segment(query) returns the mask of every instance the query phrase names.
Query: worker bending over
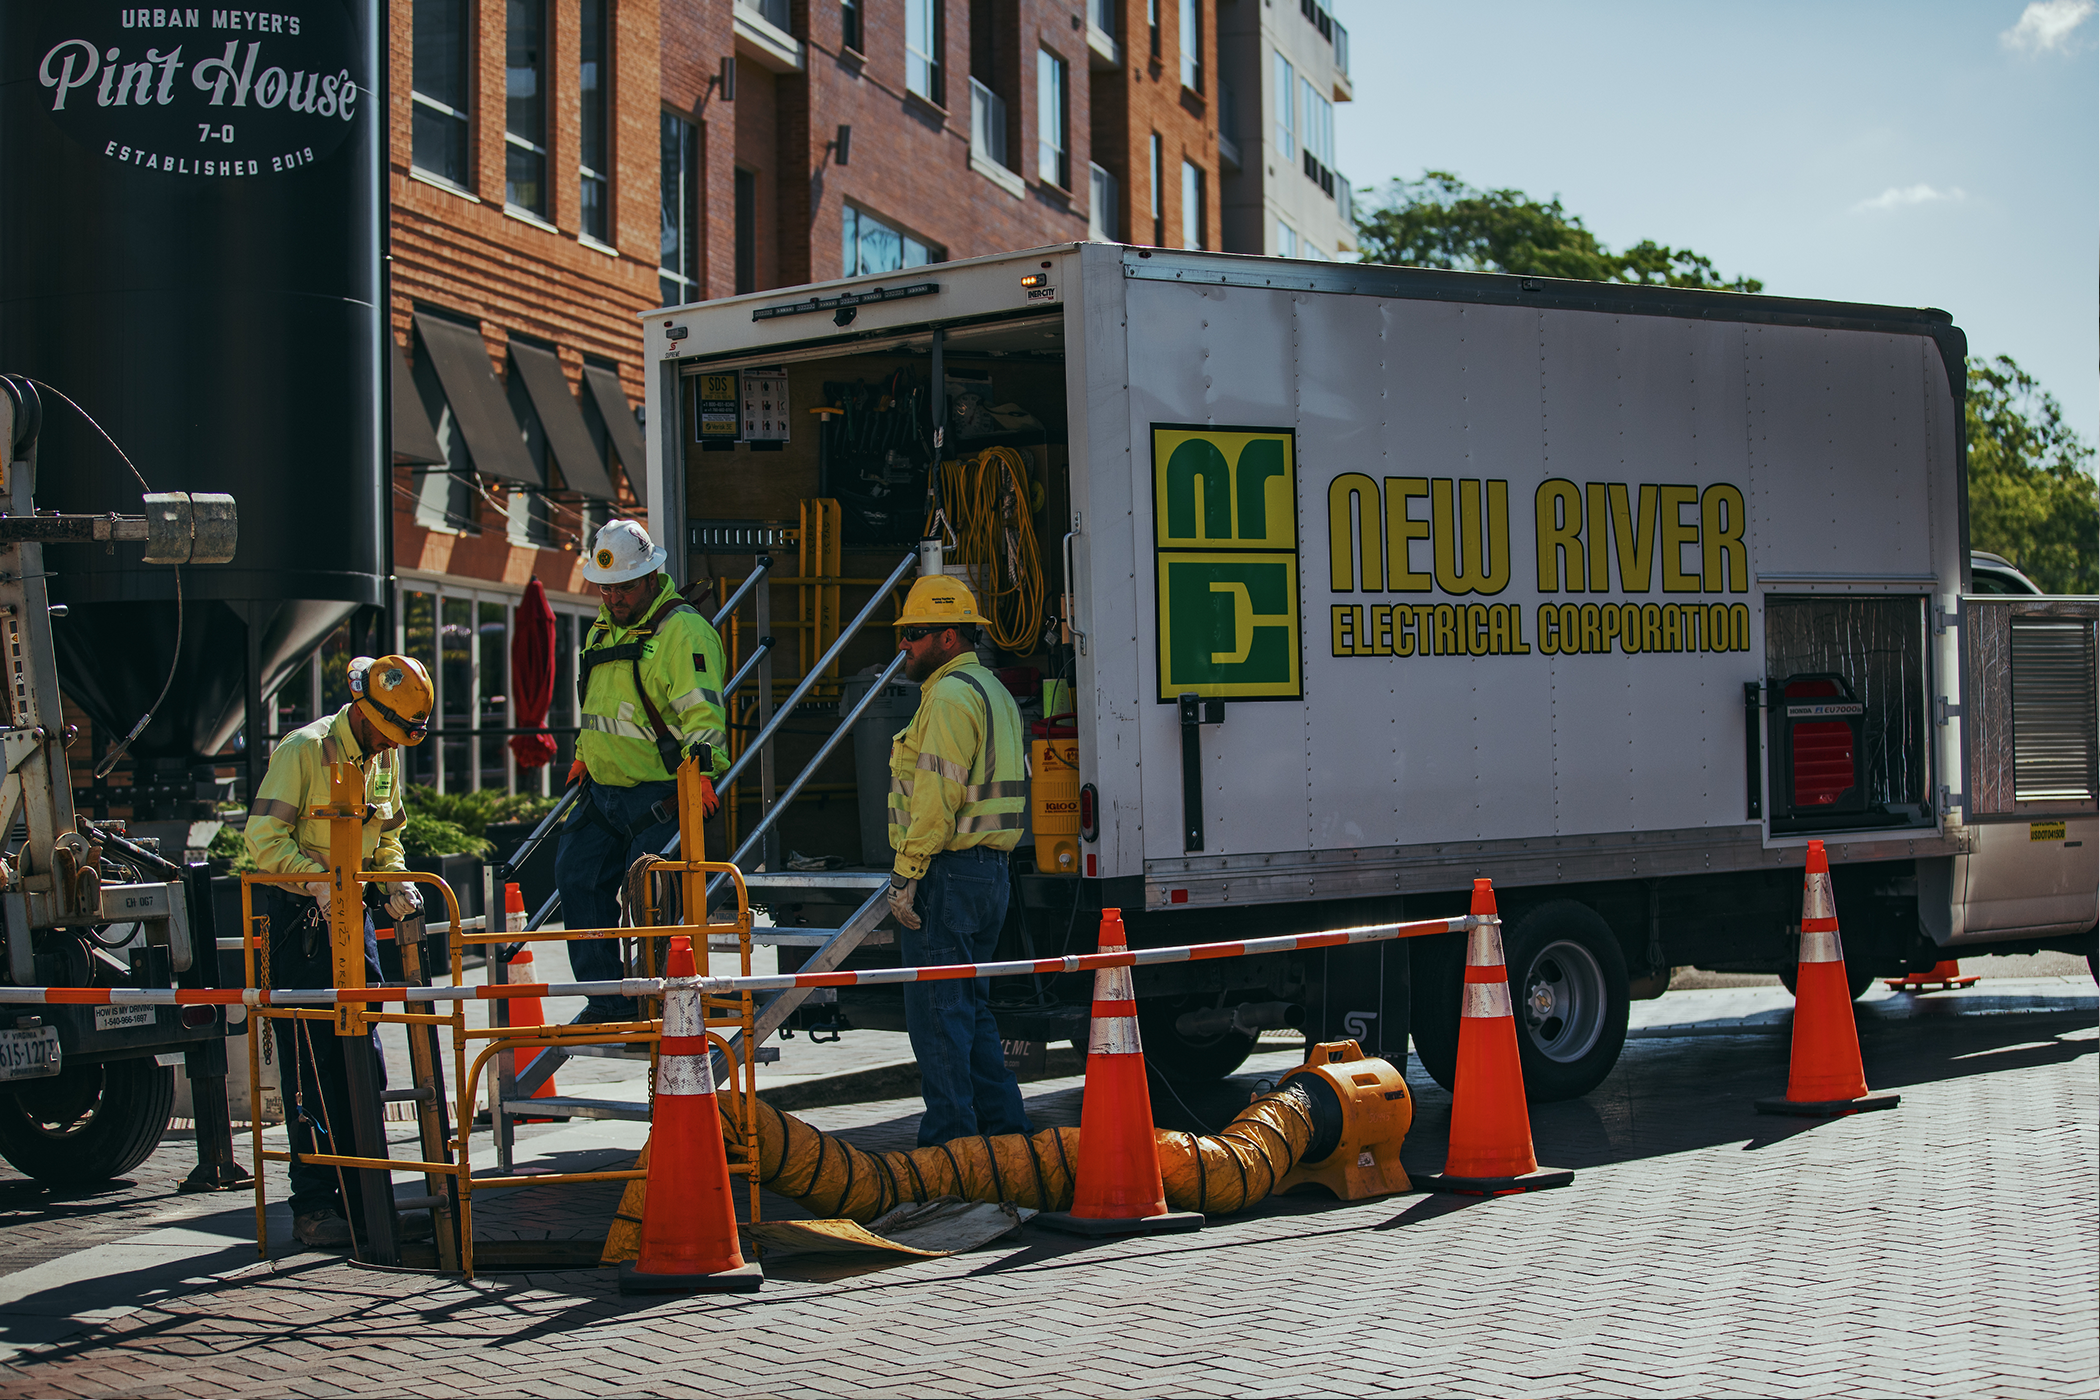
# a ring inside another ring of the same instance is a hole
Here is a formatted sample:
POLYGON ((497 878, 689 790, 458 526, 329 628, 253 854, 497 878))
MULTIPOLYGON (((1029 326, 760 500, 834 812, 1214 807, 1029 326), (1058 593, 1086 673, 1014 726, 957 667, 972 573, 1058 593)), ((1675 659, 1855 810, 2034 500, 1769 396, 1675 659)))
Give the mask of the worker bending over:
MULTIPOLYGON (((248 854, 263 874, 312 874, 305 884, 255 886, 256 912, 268 918, 268 985, 287 989, 334 985, 330 927, 330 822, 307 814, 332 802, 332 769, 338 764, 355 764, 363 783, 362 869, 407 872, 399 830, 407 818, 398 747, 423 742, 435 692, 423 664, 406 656, 356 657, 348 667, 352 703, 279 739, 250 810, 244 833, 248 854)), ((296 1239, 309 1246, 340 1247, 350 1244, 352 1218, 363 1233, 362 1202, 342 1200, 338 1168, 302 1162, 304 1153, 355 1155, 343 1045, 330 1022, 273 1018, 278 1064, 298 1066, 291 1115, 291 1208, 296 1239)), ((384 884, 387 913, 401 919, 422 908, 417 885, 403 881, 384 884)), ((363 913, 366 984, 382 981, 370 908, 363 913)), ((383 1088, 384 1067, 375 1026, 371 1032, 374 1062, 383 1088)), ((421 1217, 402 1237, 428 1233, 428 1220, 421 1217)))
MULTIPOLYGON (((618 896, 628 869, 643 853, 659 853, 677 830, 676 770, 687 754, 698 754, 703 774, 703 809, 712 816, 719 805, 711 782, 728 768, 722 686, 726 680, 721 639, 706 618, 684 601, 662 568, 668 555, 637 522, 616 519, 601 529, 582 573, 599 587, 603 605, 582 649, 578 672, 582 725, 569 783, 586 785, 581 800, 564 820, 555 873, 568 928, 612 928, 619 922, 618 896)), ((568 946, 572 971, 582 981, 615 981, 623 976, 618 938, 571 941, 568 946)), ((632 1020, 639 1012, 633 998, 592 997, 574 1023, 587 1025, 632 1020)))
MULTIPOLYGON (((992 957, 1009 903, 1008 857, 1022 833, 1028 786, 1018 706, 998 679, 977 662, 974 648, 979 617, 971 591, 953 577, 923 576, 913 586, 898 624, 907 677, 922 683, 919 706, 907 728, 895 736, 890 760, 889 833, 895 856, 888 903, 899 925, 903 964, 921 966, 982 962, 992 957)), ((959 1137, 1031 1131, 1015 1078, 1008 1067, 982 978, 905 984, 907 1027, 920 1070, 925 1105, 917 1142, 926 1147, 959 1137)))

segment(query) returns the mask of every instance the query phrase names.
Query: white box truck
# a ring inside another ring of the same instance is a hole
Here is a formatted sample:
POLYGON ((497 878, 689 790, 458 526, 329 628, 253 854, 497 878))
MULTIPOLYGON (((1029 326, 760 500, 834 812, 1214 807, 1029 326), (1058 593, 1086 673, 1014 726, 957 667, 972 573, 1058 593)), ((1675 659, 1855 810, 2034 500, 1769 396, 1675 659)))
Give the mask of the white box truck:
MULTIPOLYGON (((660 311, 647 318, 650 511, 660 527, 763 508, 768 481, 806 497, 874 486, 842 482, 838 386, 883 381, 893 396, 974 373, 1040 428, 1047 594, 1068 622, 1033 658, 1073 682, 1083 794, 1079 872, 1020 878, 1038 945, 1116 905, 1140 943, 1167 944, 1459 911, 1476 876, 1497 887, 1530 1090, 1541 1098, 1584 1093, 1608 1072, 1623 1043, 1629 998, 1661 995, 1673 966, 1790 973, 1806 841, 1827 844, 1855 988, 1971 950, 2092 949, 2096 914, 2095 600, 1972 593, 1964 475, 1964 335, 1939 311, 1083 243, 660 311), (739 374, 784 395, 789 441, 704 444, 702 384, 725 397, 739 374), (777 454, 801 439, 816 475, 777 454)), ((1182 1074, 1226 1073, 1247 1053, 1266 1006, 1304 1007, 1313 1034, 1354 1033, 1393 1054, 1408 1027, 1429 1072, 1448 1082, 1456 1042, 1460 949, 1447 940, 1349 967, 1299 959, 1204 963, 1140 975, 1148 1051, 1182 1074)), ((1001 1012, 1042 1039, 1079 1026, 1084 989, 1001 1012)), ((967 454, 946 392, 930 395, 923 457, 967 454)), ((889 449, 901 529, 924 515, 904 458, 889 449)))

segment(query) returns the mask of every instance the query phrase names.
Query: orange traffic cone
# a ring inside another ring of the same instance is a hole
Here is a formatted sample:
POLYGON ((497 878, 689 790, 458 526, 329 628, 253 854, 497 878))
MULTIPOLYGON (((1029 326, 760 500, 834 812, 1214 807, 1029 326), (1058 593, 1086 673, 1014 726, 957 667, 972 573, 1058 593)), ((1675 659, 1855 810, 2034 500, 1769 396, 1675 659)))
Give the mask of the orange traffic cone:
POLYGON ((1761 1098, 1754 1102, 1758 1112, 1816 1116, 1841 1116, 1868 1109, 1893 1108, 1901 1099, 1895 1094, 1870 1094, 1866 1085, 1824 842, 1811 840, 1807 852, 1788 1089, 1784 1098, 1761 1098))
MULTIPOLYGON (((693 987, 673 988, 666 992, 647 1165, 647 1193, 640 1230, 638 1259, 621 1265, 619 1287, 622 1294, 756 1291, 764 1279, 760 1265, 746 1262, 739 1251, 736 1221, 700 993, 693 987)), ((695 977, 697 967, 688 937, 673 938, 666 969, 672 979, 695 977)))
POLYGON ((1939 960, 1930 971, 1925 973, 1914 973, 1900 979, 1884 979, 1885 984, 1891 991, 1914 992, 1929 990, 1951 990, 1973 985, 1981 979, 1978 975, 1961 973, 1958 960, 1939 960))
MULTIPOLYGON (((509 1024, 514 1027, 545 1025, 545 1013, 542 1000, 536 996, 509 999, 509 1024)), ((534 983, 534 957, 530 943, 521 943, 517 952, 507 963, 509 983, 534 983)), ((518 884, 506 884, 506 926, 509 931, 523 932, 525 917, 524 902, 518 884)), ((513 1074, 522 1074, 530 1063, 542 1053, 543 1049, 513 1050, 513 1074)), ((552 1075, 531 1092, 531 1098, 553 1098, 559 1094, 552 1075)), ((525 1123, 558 1121, 552 1118, 522 1118, 517 1121, 525 1123)))
MULTIPOLYGON (((1038 1215, 1034 1222, 1062 1232, 1090 1237, 1195 1230, 1205 1224, 1202 1213, 1169 1210, 1164 1197, 1130 967, 1097 969, 1072 1210, 1038 1215)), ((1127 943, 1119 909, 1103 909, 1098 950, 1107 953, 1126 951, 1127 943)))
MULTIPOLYGON (((1476 1195, 1497 1195, 1569 1185, 1575 1173, 1566 1169, 1540 1169, 1534 1151, 1498 920, 1469 930, 1451 1124, 1445 1172, 1413 1177, 1417 1186, 1429 1191, 1476 1195)), ((1490 880, 1483 878, 1475 880, 1470 913, 1495 918, 1498 913, 1490 880)))

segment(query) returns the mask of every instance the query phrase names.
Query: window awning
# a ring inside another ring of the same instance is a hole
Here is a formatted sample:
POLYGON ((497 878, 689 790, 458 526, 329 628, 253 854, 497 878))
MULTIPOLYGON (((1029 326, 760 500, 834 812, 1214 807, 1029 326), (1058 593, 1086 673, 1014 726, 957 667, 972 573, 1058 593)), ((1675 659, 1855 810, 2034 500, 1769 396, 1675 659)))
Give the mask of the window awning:
POLYGON ((646 451, 641 430, 616 372, 607 368, 586 364, 583 371, 585 383, 605 423, 614 451, 630 483, 638 488, 645 470, 646 451))
POLYGON ((412 373, 399 344, 388 335, 391 357, 391 456, 394 464, 417 464, 444 465, 446 458, 415 388, 412 373))
POLYGON ((575 398, 571 395, 557 356, 545 349, 512 341, 509 353, 540 421, 552 455, 566 488, 594 499, 609 500, 613 497, 612 483, 587 428, 575 398))
POLYGON ((478 330, 419 312, 413 320, 478 473, 541 488, 547 484, 525 448, 524 437, 489 360, 478 330))

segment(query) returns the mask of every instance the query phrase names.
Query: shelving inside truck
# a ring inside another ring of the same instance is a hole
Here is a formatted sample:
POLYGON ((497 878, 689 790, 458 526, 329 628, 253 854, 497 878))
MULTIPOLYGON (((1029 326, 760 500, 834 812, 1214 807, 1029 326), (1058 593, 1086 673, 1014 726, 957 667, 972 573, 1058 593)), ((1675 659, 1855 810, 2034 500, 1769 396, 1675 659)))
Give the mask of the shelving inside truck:
MULTIPOLYGON (((981 654, 1013 692, 1027 726, 1043 718, 1044 681, 1071 681, 1072 651, 1059 626, 1070 496, 1064 319, 1056 310, 947 326, 910 333, 848 338, 679 363, 677 397, 689 580, 714 580, 713 608, 737 589, 761 554, 774 560, 767 592, 775 703, 788 694, 896 567, 929 533, 942 537, 950 570, 965 573, 990 620, 981 654), (942 447, 935 452, 930 402, 937 366, 942 390, 942 447)), ((899 675, 811 779, 800 800, 778 820, 777 861, 830 857, 850 867, 887 868, 887 741, 915 707, 917 687, 899 675)), ((905 576, 776 738, 774 769, 781 785, 802 769, 896 648, 891 623, 916 570, 905 576)), ((724 799, 734 812, 723 833, 732 849, 760 814, 756 766, 724 799)), ((721 625, 732 674, 760 636, 752 599, 721 625)), ((734 747, 756 730, 756 685, 744 685, 730 717, 734 747)), ((822 926, 836 909, 773 907, 776 923, 822 926)), ((894 955, 873 939, 851 965, 894 955)), ((798 960, 783 947, 783 968, 798 960)))

